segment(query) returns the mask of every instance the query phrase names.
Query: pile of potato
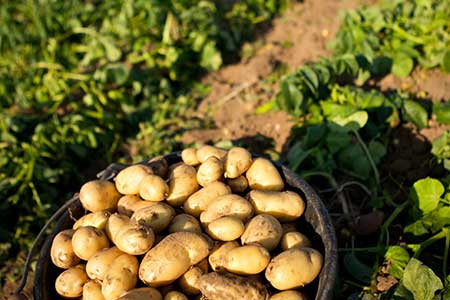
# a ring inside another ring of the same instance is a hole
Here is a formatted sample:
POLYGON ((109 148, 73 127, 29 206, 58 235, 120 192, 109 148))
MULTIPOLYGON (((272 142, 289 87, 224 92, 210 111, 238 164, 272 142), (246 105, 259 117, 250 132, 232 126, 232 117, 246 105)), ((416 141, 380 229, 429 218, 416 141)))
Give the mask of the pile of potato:
POLYGON ((106 180, 93 180, 83 185, 79 194, 81 204, 88 213, 76 221, 72 229, 62 231, 54 238, 51 249, 51 259, 56 266, 65 270, 56 278, 55 286, 57 293, 63 297, 87 300, 179 300, 192 299, 225 300, 245 299, 249 300, 306 299, 305 293, 295 290, 312 282, 320 272, 323 262, 322 254, 311 247, 311 243, 305 235, 298 231, 294 222, 304 213, 305 205, 301 197, 293 191, 285 191, 285 184, 277 169, 269 160, 262 158, 253 159, 250 153, 243 148, 236 147, 227 151, 206 145, 197 149, 189 148, 182 151, 182 162, 170 165, 162 157, 154 159, 145 164, 132 165, 120 171, 115 178, 114 183, 106 180))

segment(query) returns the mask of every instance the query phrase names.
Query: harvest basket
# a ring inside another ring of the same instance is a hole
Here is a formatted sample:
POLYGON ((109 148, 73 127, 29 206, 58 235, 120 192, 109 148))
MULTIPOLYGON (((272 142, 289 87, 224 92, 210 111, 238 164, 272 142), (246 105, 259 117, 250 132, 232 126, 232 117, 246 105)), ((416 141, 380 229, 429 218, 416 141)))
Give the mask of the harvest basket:
MULTIPOLYGON (((300 194, 306 202, 305 214, 298 220, 298 226, 310 237, 314 247, 324 254, 324 265, 318 278, 306 288, 310 295, 315 295, 315 300, 331 300, 337 272, 338 257, 337 252, 337 244, 334 229, 325 206, 310 185, 297 175, 284 166, 274 163, 287 184, 287 188, 300 194)), ((72 227, 74 221, 85 213, 76 193, 73 198, 66 202, 49 220, 41 231, 29 253, 22 281, 12 298, 17 299, 26 299, 21 293, 26 280, 30 260, 36 250, 42 245, 36 267, 33 295, 35 300, 43 300, 58 299, 54 286, 55 279, 61 271, 51 263, 50 250, 53 239, 58 232, 72 227), (46 228, 56 220, 56 224, 50 234, 45 238, 46 228)), ((122 164, 112 164, 96 176, 101 179, 112 180, 119 171, 127 166, 122 164)), ((163 157, 171 164, 181 161, 181 155, 177 153, 172 153, 163 157)))

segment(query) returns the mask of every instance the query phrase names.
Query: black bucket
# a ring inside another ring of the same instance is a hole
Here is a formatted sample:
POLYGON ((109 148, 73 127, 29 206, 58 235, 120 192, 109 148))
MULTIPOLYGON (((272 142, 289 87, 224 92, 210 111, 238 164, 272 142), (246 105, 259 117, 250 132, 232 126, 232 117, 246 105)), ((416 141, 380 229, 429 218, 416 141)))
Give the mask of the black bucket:
MULTIPOLYGON (((310 185, 297 175, 284 166, 275 163, 287 184, 286 188, 295 191, 301 195, 305 201, 306 205, 306 209, 304 215, 298 220, 298 227, 311 239, 313 246, 324 254, 324 265, 318 278, 312 284, 308 285, 307 290, 308 294, 315 295, 315 300, 331 300, 333 295, 333 290, 337 273, 338 256, 337 253, 337 244, 334 229, 325 206, 310 185)), ((65 229, 72 228, 74 220, 82 216, 85 212, 80 203, 77 194, 71 199, 49 220, 57 219, 57 223, 52 231, 45 241, 40 251, 40 255, 36 267, 36 271, 34 281, 34 300, 47 300, 60 298, 56 293, 54 286, 55 280, 61 270, 52 264, 50 256, 50 250, 53 238, 59 232, 65 229)), ((96 176, 102 179, 112 179, 122 169, 128 165, 113 164, 96 176)), ((171 164, 181 161, 181 157, 179 153, 173 153, 163 157, 171 164)), ((34 244, 38 244, 39 236, 34 244)), ((17 292, 21 293, 21 287, 17 292)))

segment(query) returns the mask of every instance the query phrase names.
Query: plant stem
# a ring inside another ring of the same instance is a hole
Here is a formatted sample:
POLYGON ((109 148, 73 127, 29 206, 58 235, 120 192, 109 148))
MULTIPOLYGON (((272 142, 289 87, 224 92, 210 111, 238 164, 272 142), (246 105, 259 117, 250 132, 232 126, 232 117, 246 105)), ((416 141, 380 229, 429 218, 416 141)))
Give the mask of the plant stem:
POLYGON ((352 132, 353 132, 366 155, 373 170, 376 182, 376 186, 378 186, 380 185, 380 181, 379 174, 378 170, 371 154, 366 145, 357 131, 358 130, 352 130, 352 132))
POLYGON ((414 258, 418 258, 421 254, 425 248, 426 248, 432 244, 443 238, 446 238, 448 229, 447 228, 443 228, 442 230, 433 236, 421 243, 417 251, 415 252, 414 257, 414 258))
POLYGON ((443 273, 445 279, 447 276, 448 257, 448 254, 450 246, 450 232, 449 228, 445 227, 447 228, 442 229, 446 231, 446 238, 444 252, 443 269, 443 273))

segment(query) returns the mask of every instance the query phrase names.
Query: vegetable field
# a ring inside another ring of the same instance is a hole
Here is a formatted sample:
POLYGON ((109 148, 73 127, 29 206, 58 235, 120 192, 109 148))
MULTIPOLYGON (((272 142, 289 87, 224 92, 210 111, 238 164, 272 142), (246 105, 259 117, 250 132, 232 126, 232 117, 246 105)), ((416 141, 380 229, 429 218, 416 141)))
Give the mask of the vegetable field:
POLYGON ((240 1, 185 0, 169 1, 43 1, 9 1, 0 6, 0 213, 4 225, 0 226, 0 275, 3 293, 7 294, 20 276, 24 255, 47 218, 84 183, 112 162, 135 162, 161 154, 207 143, 228 149, 235 145, 282 162, 313 185, 327 207, 334 223, 339 244, 340 267, 334 299, 414 299, 423 300, 450 299, 450 0, 372 1, 367 0, 327 1, 250 0, 240 1))

